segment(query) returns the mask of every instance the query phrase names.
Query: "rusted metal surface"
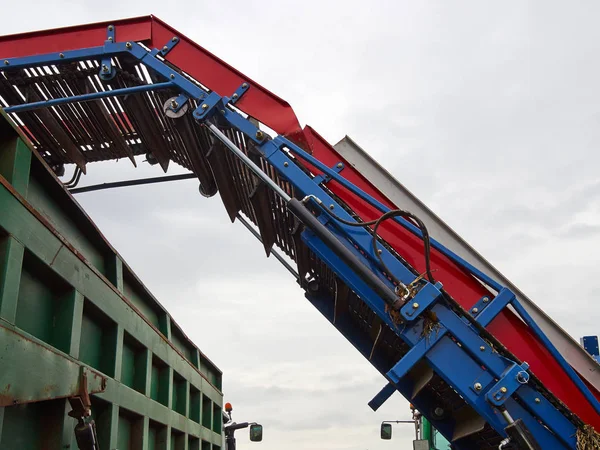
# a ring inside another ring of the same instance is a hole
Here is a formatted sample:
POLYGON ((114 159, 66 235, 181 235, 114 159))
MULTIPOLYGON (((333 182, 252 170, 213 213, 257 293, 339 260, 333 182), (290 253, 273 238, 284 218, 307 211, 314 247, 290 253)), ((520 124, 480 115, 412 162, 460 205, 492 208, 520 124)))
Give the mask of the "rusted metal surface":
POLYGON ((0 323, 0 368, 0 407, 35 402, 60 398, 79 396, 81 392, 87 392, 91 394, 103 392, 106 387, 106 377, 92 369, 82 366, 80 362, 60 352, 42 342, 24 335, 0 323), (85 377, 80 376, 83 370, 85 377))
MULTIPOLYGON (((0 175, 0 185, 7 189, 22 205, 54 235, 61 241, 62 245, 70 251, 80 260, 97 276, 134 311, 143 319, 170 348, 185 360, 189 360, 161 331, 158 327, 149 320, 138 307, 134 304, 121 292, 75 247, 63 236, 59 233, 50 221, 36 209, 21 195, 20 195, 6 179, 0 175)), ((192 365, 198 373, 204 379, 219 392, 222 390, 212 382, 208 377, 192 364, 192 365)), ((209 362, 211 361, 203 354, 201 355, 209 362)), ((136 280, 143 286, 143 285, 136 276, 136 280)), ((185 333, 181 332, 186 338, 185 333)), ((134 272, 130 273, 135 276, 134 272)))

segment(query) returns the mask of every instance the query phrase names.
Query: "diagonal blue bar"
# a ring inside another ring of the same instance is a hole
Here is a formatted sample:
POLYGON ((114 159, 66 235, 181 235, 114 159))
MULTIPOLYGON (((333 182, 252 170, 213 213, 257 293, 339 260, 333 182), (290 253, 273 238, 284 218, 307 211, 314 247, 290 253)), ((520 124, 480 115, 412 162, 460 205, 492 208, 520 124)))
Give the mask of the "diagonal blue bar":
POLYGON ((396 388, 393 384, 389 383, 382 388, 380 392, 367 404, 373 411, 377 411, 393 394, 396 390, 396 388))
POLYGON ((514 293, 508 289, 504 288, 499 293, 497 296, 487 303, 487 306, 481 307, 485 305, 483 299, 478 302, 471 311, 473 315, 480 324, 485 327, 505 308, 507 304, 511 302, 515 297, 514 293), (473 311, 476 307, 479 312, 475 313, 473 311))
POLYGON ((428 351, 432 349, 435 345, 446 333, 446 328, 440 328, 428 336, 423 338, 409 351, 401 359, 387 374, 388 377, 392 382, 397 383, 425 356, 428 351))

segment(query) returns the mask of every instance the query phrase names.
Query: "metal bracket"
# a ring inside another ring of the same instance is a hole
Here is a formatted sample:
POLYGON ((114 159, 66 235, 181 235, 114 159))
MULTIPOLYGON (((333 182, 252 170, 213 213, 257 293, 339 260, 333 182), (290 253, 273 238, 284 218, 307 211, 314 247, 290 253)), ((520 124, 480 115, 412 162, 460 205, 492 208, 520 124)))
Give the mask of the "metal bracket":
POLYGON ((486 326, 496 317, 498 313, 504 309, 510 302, 515 299, 515 295, 509 289, 503 288, 494 299, 490 295, 482 297, 469 311, 472 316, 476 318, 481 325, 486 326))
POLYGON ((168 118, 177 118, 181 117, 186 114, 189 108, 188 98, 185 94, 181 94, 177 97, 173 97, 167 100, 163 106, 163 109, 168 118))
MULTIPOLYGON (((316 184, 327 183, 332 179, 331 176, 330 176, 326 174, 322 174, 324 175, 319 175, 314 178, 313 180, 316 184)), ((345 166, 341 161, 337 163, 330 169, 337 173, 340 173, 345 167, 345 166)))
MULTIPOLYGON (((116 73, 116 68, 112 65, 112 61, 110 57, 104 58, 101 61, 99 76, 102 80, 106 81, 110 80, 115 77, 116 73)), ((116 37, 115 28, 112 24, 107 27, 107 38, 105 42, 105 47, 109 46, 115 42, 116 37)))
POLYGON ((525 362, 521 365, 515 364, 507 370, 494 386, 487 392, 486 397, 487 401, 496 406, 502 406, 514 393, 521 385, 529 383, 529 373, 527 372, 529 365, 525 362))
POLYGON ((428 284, 421 289, 411 301, 407 302, 401 309, 402 316, 408 321, 413 321, 418 318, 420 314, 433 304, 441 294, 440 290, 442 286, 439 282, 434 285, 428 284))
POLYGON ((87 372, 87 368, 81 366, 80 378, 79 395, 68 399, 72 409, 68 414, 71 417, 78 419, 89 416, 91 413, 91 402, 88 391, 87 372))
POLYGON ((200 98, 200 106, 194 110, 193 115, 195 119, 200 121, 205 120, 208 116, 213 114, 217 108, 214 108, 221 103, 221 97, 214 92, 204 98, 200 98))
POLYGON ((230 98, 229 103, 233 104, 237 103, 248 90, 249 90, 250 86, 247 82, 245 82, 240 85, 232 95, 231 100, 230 98))
POLYGON ((382 406, 396 391, 396 387, 392 383, 388 383, 379 393, 375 395, 375 397, 367 404, 373 411, 377 411, 381 405, 382 406))
POLYGON ((178 37, 174 36, 163 46, 159 53, 164 57, 165 56, 181 41, 178 37))

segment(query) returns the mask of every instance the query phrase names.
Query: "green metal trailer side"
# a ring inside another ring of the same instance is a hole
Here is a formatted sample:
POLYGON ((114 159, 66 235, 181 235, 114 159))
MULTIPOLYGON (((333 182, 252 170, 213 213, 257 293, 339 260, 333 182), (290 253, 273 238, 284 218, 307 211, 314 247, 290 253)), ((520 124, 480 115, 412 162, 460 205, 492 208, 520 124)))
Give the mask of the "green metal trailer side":
POLYGON ((216 450, 222 447, 222 373, 188 338, 117 253, 41 159, 4 119, 0 117, 0 448, 4 450, 77 449, 73 430, 77 421, 68 415, 73 399, 91 398, 91 412, 96 424, 99 444, 101 450, 216 450))

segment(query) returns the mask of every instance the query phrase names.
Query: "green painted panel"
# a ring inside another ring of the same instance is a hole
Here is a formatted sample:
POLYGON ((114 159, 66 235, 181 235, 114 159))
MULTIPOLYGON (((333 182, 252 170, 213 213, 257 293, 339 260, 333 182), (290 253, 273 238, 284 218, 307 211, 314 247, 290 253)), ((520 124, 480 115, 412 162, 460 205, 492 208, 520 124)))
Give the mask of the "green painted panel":
POLYGON ((192 351, 179 328, 172 325, 171 328, 171 334, 172 332, 171 341, 189 361, 192 361, 192 351))
POLYGON ((171 436, 171 450, 186 450, 188 441, 186 435, 182 432, 178 430, 172 429, 171 436))
POLYGON ((220 434, 221 434, 222 422, 222 416, 221 409, 219 405, 213 405, 213 424, 212 429, 215 433, 220 434))
POLYGON ((31 160, 32 155, 27 146, 15 135, 13 136, 4 136, 0 137, 0 175, 7 179, 10 184, 22 195, 26 195, 29 181, 29 176, 31 160))
POLYGON ((123 346, 122 357, 121 382, 130 388, 134 388, 135 370, 135 357, 136 353, 134 349, 125 342, 123 346))
MULTIPOLYGON (((93 224, 35 158, 31 167, 20 167, 18 189, 53 228, 49 228, 0 183, 0 275, 0 315, 35 346, 56 349, 48 360, 26 349, 29 360, 17 351, 12 354, 18 360, 11 365, 29 370, 18 372, 61 378, 57 386, 77 387, 78 360, 115 379, 108 378, 105 393, 92 395, 92 412, 97 424, 101 450, 150 449, 166 450, 207 449, 201 443, 220 445, 221 435, 210 430, 217 427, 212 418, 220 417, 221 393, 221 373, 185 336, 158 302, 136 278, 105 241, 93 224), (67 361, 68 370, 62 372, 53 365, 56 358, 67 361), (128 303, 112 286, 131 297, 128 303), (197 370, 201 365, 207 378, 202 378, 197 370), (199 423, 203 417, 205 426, 199 423)), ((32 404, 0 408, 0 449, 13 448, 9 445, 18 433, 25 435, 17 448, 43 450, 72 448, 74 420, 65 415, 69 408, 65 400, 53 400, 32 404), (26 425, 38 433, 23 434, 26 425), (42 433, 42 428, 51 431, 51 436, 42 433)), ((16 382, 36 398, 46 386, 34 377, 23 376, 16 382)), ((60 392, 50 386, 50 396, 60 392)), ((2 171, 7 174, 5 158, 2 171)))
POLYGON ((159 397, 159 379, 160 381, 159 374, 160 370, 158 366, 152 363, 151 383, 150 398, 156 401, 158 401, 159 397))
POLYGON ((147 298, 143 290, 138 286, 138 282, 130 275, 126 268, 124 269, 123 278, 123 291, 125 295, 131 302, 151 323, 157 327, 159 327, 159 313, 152 305, 152 300, 147 298))
POLYGON ((200 447, 200 439, 197 438, 192 436, 189 436, 188 441, 188 450, 201 450, 200 447))
MULTIPOLYGON (((78 361, 46 345, 38 340, 24 336, 17 330, 0 325, 0 360, 2 364, 0 372, 0 402, 1 406, 47 400, 58 397, 64 397, 76 395, 80 388, 80 380, 81 366, 78 361)), ((86 368, 88 392, 100 392, 102 388, 102 377, 97 373, 86 368)))
POLYGON ((202 394, 202 424, 206 429, 211 429, 212 424, 212 412, 213 408, 211 400, 206 396, 202 394))
POLYGON ((190 419, 198 423, 200 423, 201 398, 200 391, 192 387, 191 386, 190 403, 190 410, 188 416, 190 419))
MULTIPOLYGON (((211 386, 200 379, 189 364, 185 363, 170 347, 164 345, 164 340, 153 330, 148 328, 144 320, 129 307, 109 286, 106 282, 100 278, 73 253, 65 247, 63 243, 54 236, 40 223, 31 216, 7 190, 0 186, 0 205, 4 205, 11 210, 11 214, 0 215, 0 226, 11 233, 20 241, 24 243, 33 254, 47 264, 52 264, 52 269, 79 291, 92 303, 101 306, 102 310, 107 316, 124 324, 125 330, 174 368, 193 384, 220 404, 223 396, 211 386)), ((220 376, 215 376, 216 380, 220 382, 220 376)))
POLYGON ((204 450, 211 450, 211 443, 206 441, 202 441, 202 445, 201 449, 204 450))
POLYGON ((109 319, 95 307, 86 300, 84 306, 81 331, 79 354, 80 359, 85 363, 110 376, 114 376, 115 370, 116 336, 117 333, 116 324, 109 319))
MULTIPOLYGON (((43 402, 13 406, 5 409, 3 426, 0 438, 0 449, 5 450, 59 450, 62 446, 62 433, 65 410, 65 400, 56 400, 43 402)), ((75 423, 72 419, 65 425, 74 427, 75 423)))
MULTIPOLYGON (((93 244, 86 234, 90 232, 89 230, 82 230, 80 226, 76 223, 73 216, 66 210, 68 203, 58 202, 52 194, 52 189, 48 184, 42 185, 37 177, 33 176, 30 179, 27 197, 28 202, 32 204, 35 208, 49 220, 59 233, 69 240, 69 242, 83 254, 85 258, 89 261, 102 273, 106 273, 104 251, 93 244)), ((33 169, 31 175, 36 175, 41 169, 33 169)), ((57 185, 54 189, 60 189, 57 185)))
POLYGON ((5 233, 0 227, 0 317, 11 323, 15 322, 20 283, 24 253, 24 249, 23 245, 12 237, 5 234, 5 233))
POLYGON ((148 436, 147 441, 148 442, 147 446, 147 450, 156 450, 156 446, 158 430, 157 428, 151 425, 149 428, 148 436))
POLYGON ((174 374, 173 400, 172 405, 173 409, 183 416, 187 416, 188 410, 188 395, 189 391, 188 386, 186 380, 179 376, 174 374))
POLYGON ((119 415, 118 428, 118 435, 117 444, 119 450, 131 450, 132 444, 132 424, 130 420, 122 415, 119 415))
POLYGON ((21 277, 21 281, 17 306, 16 325, 25 331, 46 342, 50 343, 52 339, 52 325, 54 313, 54 301, 53 294, 44 284, 41 280, 27 270, 23 270, 21 277))

